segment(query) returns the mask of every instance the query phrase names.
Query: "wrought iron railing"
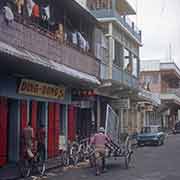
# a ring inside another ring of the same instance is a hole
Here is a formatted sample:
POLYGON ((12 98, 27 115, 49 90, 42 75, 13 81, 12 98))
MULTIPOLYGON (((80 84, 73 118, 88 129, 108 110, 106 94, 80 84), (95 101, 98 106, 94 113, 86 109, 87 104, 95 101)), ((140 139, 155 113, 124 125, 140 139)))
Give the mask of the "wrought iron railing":
POLYGON ((119 13, 115 11, 117 10, 109 9, 100 9, 96 10, 92 10, 92 12, 95 16, 97 18, 116 18, 130 33, 137 39, 141 42, 141 32, 135 24, 126 16, 122 16, 118 14, 119 13))

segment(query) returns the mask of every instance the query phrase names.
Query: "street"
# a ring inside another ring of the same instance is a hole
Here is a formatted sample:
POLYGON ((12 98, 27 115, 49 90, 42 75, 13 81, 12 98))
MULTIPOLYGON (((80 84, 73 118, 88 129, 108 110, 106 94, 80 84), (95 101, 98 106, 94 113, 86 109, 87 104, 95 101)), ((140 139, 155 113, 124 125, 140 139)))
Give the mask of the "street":
POLYGON ((90 180, 95 179, 93 180, 100 179, 107 180, 111 179, 116 180, 179 180, 180 178, 179 164, 180 160, 179 152, 180 148, 180 135, 169 135, 166 140, 165 145, 157 147, 150 146, 148 147, 144 147, 138 148, 134 154, 132 163, 129 170, 126 170, 124 167, 123 161, 117 160, 108 160, 107 164, 108 172, 103 174, 99 177, 94 176, 94 171, 87 166, 89 165, 81 165, 81 167, 75 167, 69 168, 65 170, 56 169, 51 171, 47 173, 47 177, 43 177, 43 179, 58 180, 58 179, 67 180, 81 180, 85 179, 90 180))

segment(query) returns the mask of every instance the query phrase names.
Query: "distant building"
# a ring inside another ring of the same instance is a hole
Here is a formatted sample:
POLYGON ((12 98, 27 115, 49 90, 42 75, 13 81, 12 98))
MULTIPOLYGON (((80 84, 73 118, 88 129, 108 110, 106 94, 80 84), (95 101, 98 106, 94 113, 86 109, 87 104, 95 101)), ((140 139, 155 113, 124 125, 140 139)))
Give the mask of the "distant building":
POLYGON ((149 82, 150 89, 152 92, 159 93, 160 95, 162 105, 159 108, 159 113, 161 117, 161 123, 163 127, 168 129, 172 129, 177 121, 179 121, 180 105, 180 70, 178 66, 173 62, 162 62, 159 60, 148 60, 144 61, 141 61, 141 68, 140 79, 141 83, 145 83, 149 82))

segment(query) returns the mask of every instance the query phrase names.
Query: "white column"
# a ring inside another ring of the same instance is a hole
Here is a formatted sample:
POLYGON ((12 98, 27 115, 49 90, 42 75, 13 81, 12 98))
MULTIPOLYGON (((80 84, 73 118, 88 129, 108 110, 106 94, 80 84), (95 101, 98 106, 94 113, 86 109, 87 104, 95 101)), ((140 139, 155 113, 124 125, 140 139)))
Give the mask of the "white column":
POLYGON ((120 120, 121 128, 121 132, 124 133, 124 118, 123 109, 120 109, 120 120))
POLYGON ((109 25, 109 35, 110 33, 109 40, 109 79, 112 79, 112 71, 114 56, 114 40, 112 36, 113 32, 113 26, 111 22, 109 25))
POLYGON ((101 107, 100 98, 98 95, 97 100, 97 129, 99 129, 101 121, 101 107))

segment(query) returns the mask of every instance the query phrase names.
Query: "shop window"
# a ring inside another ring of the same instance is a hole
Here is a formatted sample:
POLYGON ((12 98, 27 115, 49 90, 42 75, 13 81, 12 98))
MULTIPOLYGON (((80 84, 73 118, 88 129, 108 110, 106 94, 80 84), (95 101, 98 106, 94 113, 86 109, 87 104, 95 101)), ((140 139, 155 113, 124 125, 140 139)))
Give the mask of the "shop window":
POLYGON ((120 67, 123 67, 123 47, 119 42, 115 41, 115 57, 114 64, 120 67))
POLYGON ((124 50, 124 60, 123 69, 129 73, 132 74, 133 69, 132 65, 132 61, 131 52, 129 50, 125 49, 124 50))

